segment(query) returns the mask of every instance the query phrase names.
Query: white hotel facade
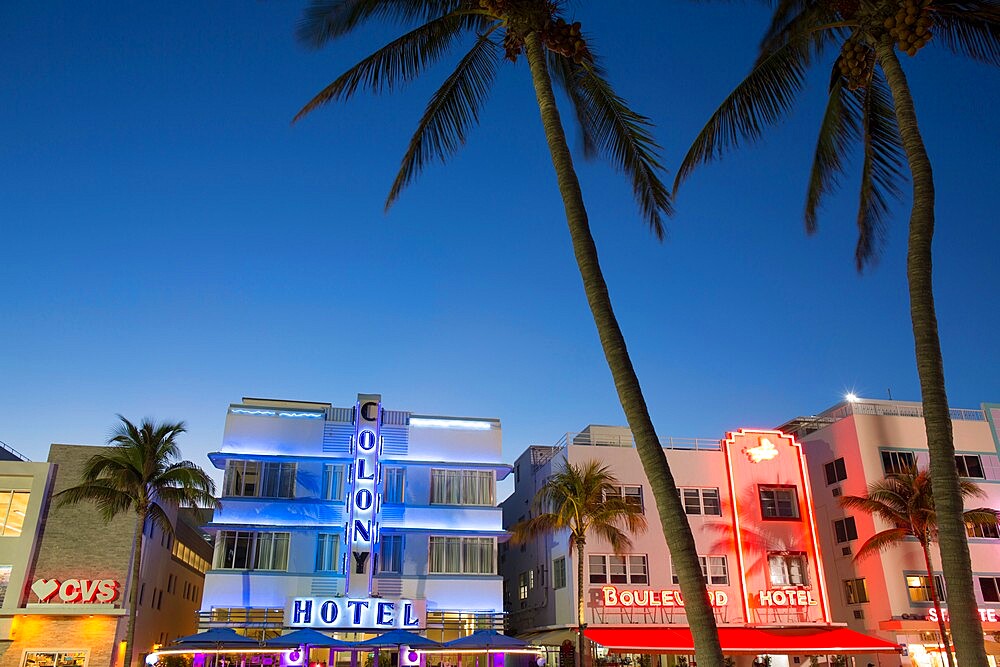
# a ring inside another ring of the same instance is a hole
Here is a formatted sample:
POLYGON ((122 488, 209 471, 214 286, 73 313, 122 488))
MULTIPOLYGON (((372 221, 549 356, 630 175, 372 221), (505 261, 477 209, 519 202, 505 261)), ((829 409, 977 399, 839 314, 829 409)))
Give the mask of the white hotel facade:
POLYGON ((500 510, 496 505, 496 486, 512 469, 501 461, 501 426, 498 419, 431 416, 384 408, 379 395, 361 393, 352 406, 248 398, 229 407, 221 449, 209 455, 214 465, 225 471, 221 498, 222 506, 206 529, 215 535, 214 560, 206 577, 200 627, 228 626, 255 636, 272 636, 292 628, 311 627, 350 640, 396 628, 413 630, 441 642, 482 628, 503 628, 502 578, 497 571, 497 543, 505 538, 500 510))

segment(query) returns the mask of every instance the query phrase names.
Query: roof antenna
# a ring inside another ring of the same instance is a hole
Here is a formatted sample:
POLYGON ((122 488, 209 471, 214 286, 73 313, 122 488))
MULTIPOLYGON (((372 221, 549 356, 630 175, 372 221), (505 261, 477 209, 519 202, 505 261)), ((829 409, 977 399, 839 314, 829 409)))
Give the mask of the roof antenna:
POLYGON ((892 397, 891 388, 887 388, 888 399, 891 401, 892 399, 893 401, 892 397))

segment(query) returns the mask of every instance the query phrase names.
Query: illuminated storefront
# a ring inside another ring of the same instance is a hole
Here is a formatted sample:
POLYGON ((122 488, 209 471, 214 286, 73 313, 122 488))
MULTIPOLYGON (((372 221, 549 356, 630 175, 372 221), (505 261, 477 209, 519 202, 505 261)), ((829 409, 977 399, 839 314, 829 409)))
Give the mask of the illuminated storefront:
POLYGON ((511 466, 501 463, 501 429, 499 419, 417 415, 384 407, 380 395, 360 394, 353 406, 338 408, 330 404, 249 399, 229 407, 222 447, 209 458, 225 473, 220 509, 207 529, 217 536, 213 567, 208 573, 200 627, 228 627, 263 640, 297 628, 313 628, 347 641, 394 629, 410 630, 442 642, 485 628, 503 629, 502 580, 496 569, 497 544, 506 538, 496 500, 496 482, 508 474, 511 466))
MULTIPOLYGON (((739 430, 721 441, 669 439, 663 442, 695 539, 725 653, 741 665, 769 655, 773 667, 815 656, 822 662, 829 656, 876 652, 898 653, 898 646, 848 630, 831 615, 823 560, 820 556, 817 518, 802 450, 794 439, 778 431, 739 430)), ((508 528, 536 510, 531 502, 540 485, 566 460, 576 465, 594 459, 609 467, 620 483, 620 496, 642 508, 649 524, 646 534, 633 535, 629 553, 617 554, 596 536, 588 537, 584 559, 586 634, 594 643, 599 664, 619 664, 631 654, 674 656, 654 658, 668 664, 694 652, 683 604, 650 488, 627 428, 591 426, 551 447, 533 446, 515 461, 515 493, 502 504, 505 524, 508 528)), ((551 646, 562 646, 576 628, 576 557, 563 533, 502 551, 510 624, 520 637, 551 646)))

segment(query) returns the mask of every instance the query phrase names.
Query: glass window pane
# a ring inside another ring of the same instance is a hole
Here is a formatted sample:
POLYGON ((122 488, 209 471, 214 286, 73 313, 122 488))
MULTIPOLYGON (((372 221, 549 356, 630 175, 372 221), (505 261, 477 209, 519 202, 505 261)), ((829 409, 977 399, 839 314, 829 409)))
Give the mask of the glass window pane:
POLYGON ((719 490, 717 489, 702 489, 703 507, 704 515, 710 515, 721 516, 721 504, 719 490))
POLYGON ((591 555, 589 558, 590 583, 608 583, 606 561, 604 556, 596 555, 591 555))

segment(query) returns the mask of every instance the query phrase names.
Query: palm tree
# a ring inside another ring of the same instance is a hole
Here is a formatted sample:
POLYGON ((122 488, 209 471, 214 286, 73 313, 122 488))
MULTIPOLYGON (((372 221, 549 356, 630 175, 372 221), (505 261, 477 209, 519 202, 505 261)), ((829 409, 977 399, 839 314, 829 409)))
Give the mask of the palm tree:
POLYGON ((647 524, 641 507, 627 501, 618 494, 619 482, 607 467, 593 460, 576 465, 564 460, 563 467, 546 481, 536 494, 534 504, 536 515, 513 526, 511 539, 515 544, 524 543, 534 538, 568 530, 570 549, 576 548, 577 558, 577 605, 578 635, 577 666, 582 665, 584 650, 584 631, 586 626, 584 588, 584 554, 587 535, 594 535, 608 543, 617 555, 626 552, 632 547, 629 535, 645 532, 647 524))
POLYGON ((660 179, 661 163, 648 119, 632 110, 610 85, 578 22, 568 23, 563 15, 565 0, 312 0, 298 31, 302 41, 317 48, 346 35, 373 19, 418 25, 348 69, 307 103, 295 117, 295 122, 326 103, 348 99, 360 90, 391 91, 410 81, 444 57, 464 34, 474 36, 474 43, 431 98, 412 137, 386 201, 387 210, 430 160, 446 160, 458 150, 477 121, 503 57, 513 61, 525 54, 584 289, 615 386, 653 494, 686 605, 685 609, 701 667, 723 667, 723 658, 695 544, 669 467, 655 430, 610 299, 554 93, 554 85, 565 92, 581 132, 585 157, 604 156, 629 178, 645 222, 659 239, 663 236, 663 218, 672 212, 669 192, 660 179))
MULTIPOLYGON (((854 557, 856 561, 867 559, 902 542, 908 538, 915 538, 921 547, 927 574, 927 584, 937 616, 944 651, 950 666, 952 658, 931 559, 930 544, 938 539, 938 519, 929 471, 910 468, 869 485, 865 496, 841 496, 839 503, 843 508, 858 510, 878 518, 890 526, 874 534, 863 543, 854 557)), ((980 508, 962 512, 963 525, 997 525, 998 520, 996 510, 980 508)), ((963 499, 986 496, 983 490, 973 482, 962 480, 959 486, 963 499)))
POLYGON ((173 535, 173 526, 163 507, 200 506, 220 507, 214 496, 215 484, 205 471, 190 461, 179 460, 180 452, 175 439, 187 430, 184 423, 156 422, 146 418, 137 426, 119 414, 120 423, 113 430, 106 450, 90 458, 85 466, 80 483, 57 494, 60 506, 89 502, 96 504, 106 522, 121 514, 134 511, 136 517, 131 566, 131 587, 124 659, 124 667, 130 667, 132 660, 144 526, 148 520, 168 534, 173 535))
POLYGON ((951 615, 956 619, 955 646, 964 664, 985 664, 981 626, 972 583, 971 564, 963 522, 961 488, 954 461, 954 445, 932 287, 931 246, 934 228, 934 188, 931 166, 917 122, 912 96, 896 50, 914 55, 932 39, 954 53, 994 66, 1000 65, 1000 2, 996 0, 778 0, 753 70, 714 113, 686 155, 675 179, 674 191, 698 164, 710 162, 745 140, 757 140, 764 126, 776 123, 788 111, 803 86, 806 69, 829 47, 839 48, 831 76, 828 101, 821 125, 806 196, 805 221, 809 233, 816 229, 818 208, 824 196, 832 192, 845 172, 848 151, 860 142, 863 156, 857 224, 859 233, 855 259, 859 271, 877 259, 892 196, 899 194, 904 159, 909 169, 913 190, 908 239, 907 268, 911 321, 930 459, 930 474, 939 506, 942 568, 951 594, 951 615))

